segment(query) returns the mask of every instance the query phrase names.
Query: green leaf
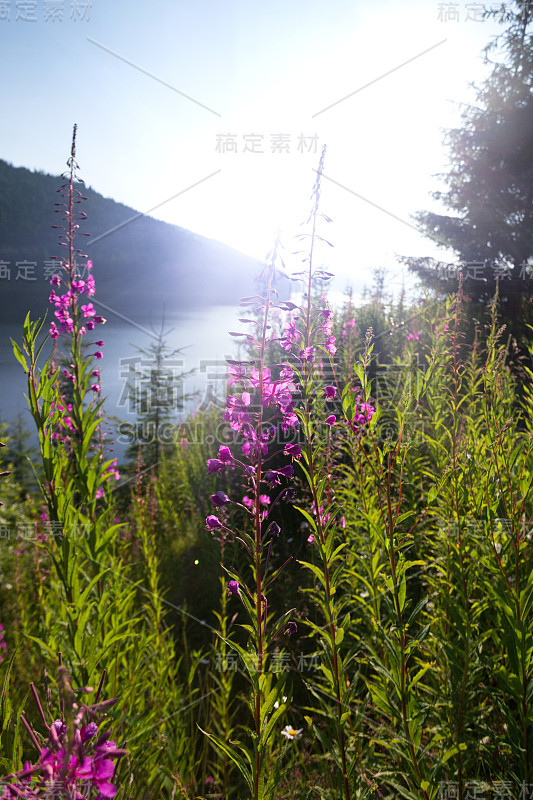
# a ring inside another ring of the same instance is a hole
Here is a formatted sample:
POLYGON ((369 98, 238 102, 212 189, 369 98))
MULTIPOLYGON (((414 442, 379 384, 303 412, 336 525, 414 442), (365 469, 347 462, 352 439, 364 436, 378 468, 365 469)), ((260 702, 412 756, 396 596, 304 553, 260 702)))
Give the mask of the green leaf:
POLYGON ((424 596, 418 603, 412 612, 409 618, 407 623, 407 627, 410 627, 411 623, 416 619, 421 609, 427 604, 428 598, 424 596))
POLYGON ((14 354, 16 358, 22 366, 27 374, 28 370, 28 365, 19 345, 11 338, 11 342, 13 347, 14 354))
POLYGON ((406 591, 406 579, 405 574, 401 577, 398 593, 398 599, 400 612, 403 612, 404 607, 405 603, 406 591))
MULTIPOLYGON (((283 692, 287 676, 287 673, 283 673, 272 690, 270 691, 261 707, 260 718, 260 724, 262 728, 266 716, 271 713, 276 702, 283 697, 283 692)), ((283 708, 286 707, 281 702, 279 708, 283 708)))
POLYGON ((458 745, 454 745, 448 749, 442 757, 440 761, 441 765, 445 763, 454 755, 459 751, 463 751, 467 749, 466 743, 461 743, 458 745))
POLYGON ((316 532, 317 530, 316 521, 314 517, 309 514, 306 510, 296 506, 293 507, 298 511, 304 516, 311 526, 314 531, 316 532))
POLYGON ((309 562, 303 561, 296 562, 307 568, 314 573, 319 580, 325 589, 326 585, 325 579, 323 573, 319 567, 309 562))
POLYGON ((210 739, 212 740, 214 744, 234 762, 246 781, 251 794, 253 794, 253 785, 252 776, 249 768, 242 756, 233 750, 219 737, 206 732, 198 724, 197 726, 200 731, 210 739))

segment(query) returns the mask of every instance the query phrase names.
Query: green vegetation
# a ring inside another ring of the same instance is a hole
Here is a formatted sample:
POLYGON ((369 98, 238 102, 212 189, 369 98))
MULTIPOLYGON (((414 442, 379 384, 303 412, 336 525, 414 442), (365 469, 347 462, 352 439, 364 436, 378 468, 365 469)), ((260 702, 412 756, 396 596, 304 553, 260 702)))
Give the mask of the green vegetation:
POLYGON ((136 800, 418 800, 533 797, 533 370, 526 365, 531 326, 508 339, 499 289, 473 313, 461 277, 453 294, 437 286, 411 301, 388 299, 380 272, 368 299, 331 309, 325 289, 331 274, 318 265, 323 226, 331 222, 319 209, 325 148, 319 163, 298 271, 287 275, 301 284, 301 305, 281 299, 273 284, 287 269, 277 240, 252 294, 242 299, 239 337, 244 337, 246 357, 228 362, 226 409, 206 408, 176 424, 168 403, 178 378, 164 369, 169 353, 162 333, 146 355, 153 368, 131 392, 134 409, 159 435, 147 445, 136 432, 125 464, 118 465, 105 445, 100 361, 103 342, 92 338, 105 322, 90 301, 97 288, 92 263, 78 248, 81 221, 75 127, 69 164, 60 193, 65 254, 52 281, 53 322, 28 313, 13 353, 27 376, 27 402, 39 444, 32 452, 21 420, 0 426, 0 698, 0 762, 4 799, 49 797, 136 800), (46 359, 48 337, 56 342, 46 359))

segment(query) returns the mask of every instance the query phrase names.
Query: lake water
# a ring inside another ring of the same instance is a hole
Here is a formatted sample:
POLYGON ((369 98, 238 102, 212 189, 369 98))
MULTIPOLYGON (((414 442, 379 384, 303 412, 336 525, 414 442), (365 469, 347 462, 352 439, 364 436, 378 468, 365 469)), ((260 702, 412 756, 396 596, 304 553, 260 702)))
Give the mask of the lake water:
MULTIPOLYGON (((214 405, 223 409, 226 390, 227 358, 247 357, 239 340, 229 335, 228 331, 240 331, 251 327, 238 322, 238 318, 249 315, 246 310, 237 306, 212 306, 181 311, 165 319, 165 341, 170 350, 182 348, 182 353, 165 361, 165 365, 174 377, 193 369, 193 374, 184 378, 171 400, 175 405, 187 394, 197 393, 193 400, 185 401, 183 413, 176 412, 175 420, 179 421, 202 406, 214 405)), ((154 323, 155 330, 147 323, 119 318, 112 313, 104 326, 98 326, 91 336, 91 340, 104 339, 103 358, 93 362, 101 371, 100 379, 106 416, 119 418, 133 424, 138 419, 128 400, 127 381, 132 382, 130 365, 149 374, 154 361, 139 352, 138 348, 149 351, 150 345, 156 343, 161 321, 154 323)), ((35 427, 24 396, 27 391, 26 374, 14 356, 10 338, 22 344, 22 325, 0 324, 0 420, 9 423, 18 413, 22 414, 31 433, 35 435, 35 427)), ((121 459, 129 442, 128 436, 115 436, 115 453, 121 459)), ((328 298, 333 307, 340 306, 346 298, 339 292, 331 292, 328 298)), ((51 353, 51 339, 40 357, 42 364, 51 353)), ((292 301, 297 303, 301 302, 301 297, 293 292, 292 301)), ((139 380, 134 382, 137 389, 143 389, 143 382, 139 380)), ((240 287, 235 287, 237 296, 240 287)), ((48 319, 53 318, 49 311, 48 319)), ((99 313, 106 313, 99 308, 99 313)))
MULTIPOLYGON (((183 348, 183 352, 164 363, 174 377, 185 371, 194 370, 194 374, 185 378, 171 400, 179 401, 181 395, 198 392, 198 396, 186 403, 185 410, 189 412, 211 403, 221 406, 225 395, 226 359, 239 357, 239 341, 229 335, 228 331, 242 330, 243 325, 236 320, 244 311, 238 307, 216 306, 181 312, 165 322, 165 331, 170 331, 164 340, 170 349, 183 348)), ((97 333, 105 342, 102 359, 93 361, 101 372, 102 394, 105 398, 105 411, 108 416, 116 416, 126 421, 135 422, 136 416, 127 399, 126 383, 132 380, 129 370, 130 364, 149 373, 153 360, 137 351, 138 347, 146 351, 158 340, 150 326, 114 319, 97 328, 97 333)), ((27 421, 28 428, 33 432, 34 427, 24 395, 27 391, 26 376, 22 367, 14 357, 10 338, 22 344, 22 326, 0 325, 0 418, 7 422, 21 412, 27 421)), ((114 450, 121 457, 126 447, 125 440, 122 445, 118 442, 114 450)), ((142 389, 142 380, 136 380, 134 385, 142 389)), ((46 357, 43 351, 41 357, 43 364, 46 357)), ((181 418, 176 412, 176 420, 181 418)))

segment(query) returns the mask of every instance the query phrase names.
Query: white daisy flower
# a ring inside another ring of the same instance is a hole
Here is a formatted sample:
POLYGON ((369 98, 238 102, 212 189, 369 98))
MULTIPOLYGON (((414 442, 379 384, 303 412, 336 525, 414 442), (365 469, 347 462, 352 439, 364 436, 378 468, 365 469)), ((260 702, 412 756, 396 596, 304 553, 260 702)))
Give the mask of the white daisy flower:
MULTIPOLYGON (((274 705, 275 710, 276 709, 279 708, 280 704, 279 701, 276 701, 274 705)), ((283 696, 282 704, 283 702, 284 704, 287 700, 287 696, 283 696)))
POLYGON ((285 736, 290 740, 300 738, 300 737, 304 729, 295 730, 292 726, 288 725, 280 733, 285 736))

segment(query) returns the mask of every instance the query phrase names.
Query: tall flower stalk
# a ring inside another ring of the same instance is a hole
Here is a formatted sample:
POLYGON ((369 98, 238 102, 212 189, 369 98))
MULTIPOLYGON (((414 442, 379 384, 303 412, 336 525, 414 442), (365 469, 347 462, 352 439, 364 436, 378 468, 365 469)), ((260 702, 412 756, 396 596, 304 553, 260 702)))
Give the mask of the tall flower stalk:
POLYGON ((44 325, 44 319, 31 324, 28 314, 25 322, 23 348, 30 357, 29 366, 20 346, 13 342, 16 357, 27 372, 30 409, 37 427, 43 460, 45 483, 41 488, 47 505, 49 522, 63 523, 69 505, 75 500, 81 514, 85 514, 93 525, 96 519, 96 503, 109 479, 118 476, 114 459, 105 463, 103 450, 95 434, 99 429, 101 409, 99 361, 102 357, 103 341, 99 340, 84 347, 83 338, 106 320, 96 313, 92 302, 83 303, 83 296, 92 297, 96 289, 90 260, 82 267, 80 261, 85 258, 76 244, 77 237, 84 234, 78 230, 86 214, 76 208, 84 199, 76 184, 81 182, 77 174, 78 165, 75 159, 77 126, 74 126, 70 158, 67 162, 68 170, 64 175, 65 182, 59 190, 63 202, 58 202, 56 212, 63 215, 63 224, 53 226, 61 231, 59 244, 67 249, 67 257, 57 259, 59 271, 52 277, 49 301, 55 308, 54 319, 49 326, 49 334, 54 342, 54 352, 43 370, 38 370, 37 361, 45 342, 37 348, 37 339, 44 325), (99 474, 87 469, 87 462, 96 449, 99 474), (93 353, 85 354, 87 347, 95 348, 93 353), (64 352, 58 352, 58 344, 64 345, 64 352), (63 364, 62 369, 55 361, 59 357, 63 364), (55 289, 63 289, 63 294, 57 294, 55 289), (71 481, 64 485, 67 474, 71 481))
MULTIPOLYGON (((207 517, 206 528, 214 533, 224 531, 229 542, 234 541, 245 551, 251 577, 243 577, 233 568, 226 568, 229 594, 242 603, 249 621, 243 627, 248 634, 246 649, 230 639, 226 643, 240 654, 251 687, 249 702, 253 724, 252 747, 240 742, 234 750, 220 738, 208 732, 213 742, 238 765, 254 800, 270 799, 280 778, 280 760, 272 761, 276 723, 287 707, 282 700, 287 674, 277 677, 268 662, 272 649, 282 635, 296 632, 296 623, 289 622, 290 610, 272 622, 268 609, 268 591, 290 559, 274 571, 271 562, 274 543, 282 531, 271 515, 279 502, 292 492, 286 485, 295 473, 292 464, 270 466, 269 462, 281 453, 274 446, 288 432, 293 431, 298 422, 294 412, 292 370, 283 364, 267 364, 270 340, 270 318, 273 307, 286 311, 292 304, 279 302, 273 284, 277 270, 278 248, 277 242, 264 272, 265 294, 243 299, 241 304, 261 312, 261 320, 241 319, 241 323, 253 325, 258 329, 254 334, 243 334, 257 354, 251 362, 230 362, 228 385, 243 385, 241 396, 228 395, 224 417, 241 445, 242 458, 238 458, 227 446, 221 446, 217 458, 208 460, 208 472, 213 473, 228 469, 237 471, 247 492, 248 505, 231 499, 221 491, 213 495, 213 503, 223 520, 214 514, 207 517), (253 535, 244 530, 235 533, 225 519, 232 504, 238 506, 252 519, 253 535), (265 493, 273 490, 278 494, 266 510, 263 502, 265 493)), ((290 459, 294 453, 288 444, 282 451, 290 459)))
POLYGON ((80 266, 81 254, 75 245, 78 225, 84 215, 74 209, 82 196, 76 188, 75 127, 66 182, 61 189, 63 201, 58 207, 64 217, 61 238, 69 256, 59 261, 60 272, 54 277, 50 300, 56 310, 48 331, 51 338, 64 346, 65 366, 59 369, 57 351, 40 367, 39 359, 46 341, 39 341, 45 319, 32 322, 26 317, 22 347, 13 342, 15 354, 27 373, 29 406, 38 431, 44 478, 40 486, 46 509, 41 518, 42 532, 52 529, 54 536, 42 535, 36 540, 39 591, 35 614, 20 616, 31 662, 41 671, 37 653, 53 671, 57 651, 62 653, 65 667, 78 685, 88 686, 105 664, 111 689, 119 698, 112 712, 119 734, 128 736, 131 754, 118 768, 120 780, 127 769, 137 777, 146 776, 157 786, 169 783, 172 766, 155 757, 171 736, 180 738, 180 720, 176 717, 166 729, 161 717, 171 716, 171 709, 182 704, 183 694, 175 679, 175 664, 164 654, 173 652, 168 630, 164 626, 157 588, 157 561, 150 534, 141 534, 147 574, 141 576, 129 557, 130 542, 116 535, 123 523, 117 523, 115 497, 111 489, 119 476, 115 459, 106 459, 99 429, 102 413, 99 369, 94 364, 102 358, 102 340, 88 345, 90 352, 86 355, 82 337, 104 322, 82 295, 93 296, 95 285, 89 261, 85 278, 80 266), (141 733, 147 726, 152 728, 149 743, 142 740, 141 733), (135 697, 135 718, 123 713, 130 705, 135 697), (148 584, 149 590, 139 586, 139 578, 148 584))
POLYGON ((346 729, 351 724, 353 691, 346 676, 346 668, 350 658, 341 652, 341 647, 350 623, 349 614, 341 618, 345 601, 336 595, 342 580, 339 564, 346 542, 337 543, 336 530, 342 523, 331 483, 329 442, 332 429, 337 423, 335 414, 330 413, 338 391, 335 385, 324 385, 324 377, 318 365, 319 356, 325 357, 330 364, 330 377, 334 379, 335 371, 332 360, 336 352, 336 337, 332 334, 333 312, 326 308, 317 308, 313 301, 313 290, 316 282, 328 281, 332 274, 315 266, 315 249, 318 241, 324 241, 317 233, 319 218, 331 221, 319 212, 321 183, 325 154, 325 147, 321 155, 313 192, 313 208, 307 221, 311 231, 300 238, 308 238, 307 269, 302 277, 304 305, 297 310, 298 318, 288 329, 281 346, 292 354, 295 372, 300 382, 301 401, 297 413, 301 425, 302 455, 300 466, 309 491, 312 513, 300 507, 311 531, 308 542, 318 555, 315 561, 300 561, 320 581, 320 592, 315 592, 316 602, 324 619, 324 627, 308 621, 313 636, 321 643, 323 662, 321 666, 325 683, 319 694, 312 690, 323 708, 319 713, 326 719, 330 718, 329 700, 333 701, 335 711, 332 739, 327 739, 317 727, 316 733, 333 756, 339 773, 339 789, 346 800, 351 800, 354 782, 352 776, 358 760, 349 756, 346 729))
MULTIPOLYGON (((94 704, 88 705, 77 699, 70 684, 70 680, 59 653, 58 686, 61 717, 49 723, 35 686, 31 684, 32 693, 41 721, 47 732, 47 738, 44 748, 40 743, 38 734, 22 714, 21 719, 31 740, 39 754, 37 763, 25 762, 23 769, 9 775, 3 780, 4 790, 2 796, 5 800, 16 800, 23 797, 29 800, 53 796, 76 799, 89 798, 96 800, 115 797, 118 788, 111 782, 115 769, 114 760, 127 754, 126 749, 118 748, 110 738, 111 730, 101 731, 105 723, 106 711, 117 702, 116 698, 104 701, 98 701, 105 678, 105 670, 100 681, 94 704)), ((94 691, 91 686, 79 691, 89 693, 94 691)))

